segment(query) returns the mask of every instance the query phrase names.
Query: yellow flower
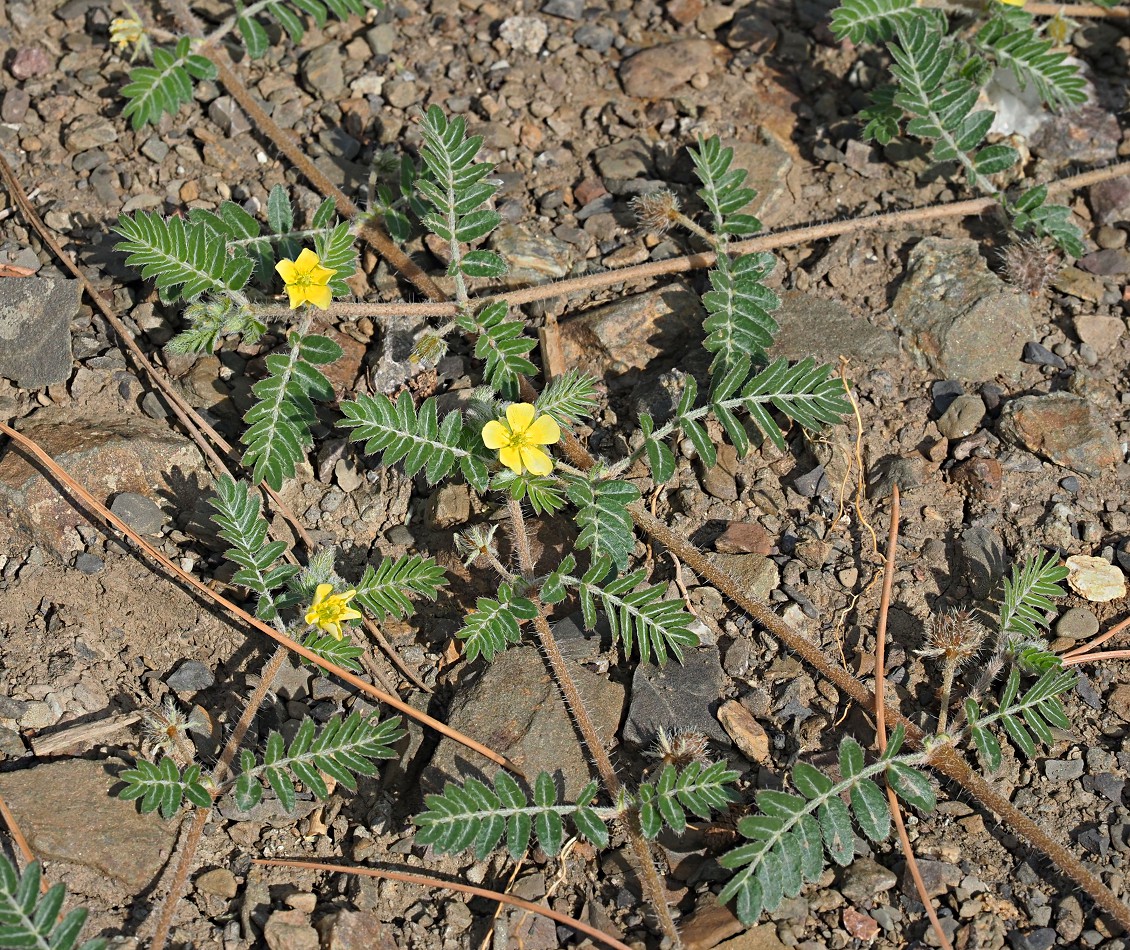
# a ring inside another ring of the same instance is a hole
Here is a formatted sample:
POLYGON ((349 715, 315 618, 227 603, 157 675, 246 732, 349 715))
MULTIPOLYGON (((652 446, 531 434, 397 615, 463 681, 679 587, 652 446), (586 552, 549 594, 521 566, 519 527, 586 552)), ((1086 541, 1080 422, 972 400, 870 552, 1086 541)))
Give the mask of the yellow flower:
POLYGON ((333 635, 339 641, 343 639, 342 622, 361 619, 361 613, 346 605, 357 594, 354 589, 341 594, 332 593, 333 585, 327 583, 318 585, 310 609, 305 616, 305 622, 333 635))
POLYGON ((132 45, 141 43, 144 37, 144 27, 140 20, 135 17, 115 18, 110 24, 110 41, 118 45, 120 49, 124 49, 132 45))
POLYGON ((278 262, 275 269, 283 279, 290 301, 292 310, 309 301, 321 310, 328 310, 332 300, 331 290, 328 285, 336 272, 323 266, 317 254, 307 248, 303 250, 296 261, 285 259, 278 262))
POLYGON ((1000 0, 998 1, 1012 6, 1020 7, 1024 6, 1026 0, 1000 0))
POLYGON ((536 408, 530 403, 515 403, 506 408, 506 420, 492 420, 485 425, 482 431, 482 439, 487 448, 498 450, 500 462, 520 476, 527 469, 534 475, 546 475, 553 469, 553 460, 540 446, 555 444, 560 438, 560 430, 556 421, 548 415, 536 416, 536 408))

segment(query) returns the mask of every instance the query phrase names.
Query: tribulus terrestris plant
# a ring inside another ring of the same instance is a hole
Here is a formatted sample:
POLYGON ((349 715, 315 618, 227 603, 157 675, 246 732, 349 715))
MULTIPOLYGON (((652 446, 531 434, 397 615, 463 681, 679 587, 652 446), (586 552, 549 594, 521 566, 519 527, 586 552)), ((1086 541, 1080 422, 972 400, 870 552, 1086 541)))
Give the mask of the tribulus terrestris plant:
MULTIPOLYGON (((547 772, 521 780, 502 770, 489 779, 447 784, 416 818, 416 841, 441 853, 471 849, 481 859, 502 843, 516 859, 535 843, 551 857, 561 849, 567 826, 602 849, 614 821, 629 836, 645 895, 661 929, 676 946, 680 940, 648 842, 739 803, 738 773, 711 757, 701 736, 656 730, 657 776, 626 783, 603 746, 554 641, 551 620, 558 605, 578 603, 587 627, 604 615, 625 662, 677 662, 698 643, 693 614, 633 564, 641 482, 660 487, 676 473, 676 447, 685 439, 706 466, 717 464, 714 424, 743 457, 763 439, 786 451, 794 426, 812 431, 837 423, 851 410, 843 382, 825 366, 770 358, 778 299, 767 284, 777 262, 771 253, 734 253, 732 244, 761 230, 746 208, 755 195, 717 138, 701 138, 690 148, 703 214, 685 213, 675 194, 649 193, 635 203, 643 225, 661 232, 684 227, 709 245, 716 255, 703 296, 705 346, 713 356, 704 385, 689 376, 670 419, 642 414, 627 456, 592 460, 577 438, 597 403, 597 381, 572 370, 533 390, 535 340, 504 298, 477 301, 470 282, 502 277, 507 262, 477 245, 499 224, 491 165, 476 161, 481 140, 434 105, 421 116, 419 165, 404 157, 395 185, 373 179, 368 214, 336 223, 330 199, 302 226, 283 187, 271 191, 265 225, 232 201, 182 218, 140 212, 119 218, 120 248, 168 302, 183 301, 186 327, 169 345, 176 352, 209 352, 227 338, 255 343, 270 329, 287 342, 267 357, 241 437, 250 478, 278 491, 313 445, 315 402, 334 398, 323 368, 342 356, 334 341, 310 331, 315 311, 331 309, 357 266, 355 238, 374 216, 400 241, 420 226, 448 245, 457 313, 417 340, 416 355, 437 360, 457 332, 472 340, 482 384, 466 407, 440 416, 437 399, 374 394, 341 401, 339 425, 378 464, 395 465, 433 485, 454 477, 503 502, 513 554, 507 559, 496 546, 494 526, 469 528, 456 542, 468 564, 497 575, 496 596, 482 597, 457 632, 466 660, 490 660, 533 631, 584 740, 597 777, 570 803, 547 772), (546 574, 535 572, 527 519, 568 508, 580 528, 574 550, 546 574), (281 321, 272 298, 285 291, 293 316, 281 321)), ((1006 582, 994 634, 970 612, 930 618, 925 655, 939 659, 940 697, 935 729, 912 741, 901 723, 876 757, 850 736, 840 744, 837 775, 800 761, 788 775, 792 791, 760 789, 736 829, 746 841, 718 859, 733 874, 719 892, 748 924, 820 876, 827 864, 852 861, 856 828, 875 842, 888 837, 892 817, 881 782, 914 808, 933 809, 936 791, 925 768, 941 748, 975 747, 989 772, 1001 767, 1001 732, 1027 757, 1071 724, 1058 699, 1074 682, 1042 638, 1066 573, 1052 554, 1024 559, 1006 582), (950 720, 958 671, 981 651, 987 659, 950 720)), ((992 68, 1010 68, 1055 108, 1081 103, 1083 83, 1023 10, 993 5, 977 29, 906 0, 846 0, 833 17, 833 29, 856 42, 886 43, 893 61, 891 87, 877 91, 865 131, 882 143, 902 132, 929 140, 935 160, 959 164, 971 185, 997 198, 1014 228, 1077 255, 1083 246, 1066 208, 1047 204, 1043 185, 1017 192, 993 183, 1018 163, 1015 149, 985 142, 993 115, 975 104, 992 68)), ((121 796, 169 818, 186 803, 206 810, 226 794, 246 810, 270 792, 289 811, 299 786, 320 798, 375 773, 403 733, 398 717, 348 715, 317 726, 307 718, 289 741, 272 731, 262 749, 239 748, 281 662, 281 649, 271 660, 215 768, 194 761, 193 720, 172 706, 152 712, 147 729, 158 756, 124 773, 121 796)), ((249 482, 220 479, 213 504, 218 532, 261 621, 298 640, 320 663, 357 672, 363 647, 351 641, 357 621, 410 616, 413 597, 434 598, 447 581, 434 558, 409 556, 381 561, 350 581, 337 575, 332 552, 309 553, 300 567, 285 542, 271 539, 258 494, 249 482)), ((215 76, 214 62, 201 52, 238 33, 251 56, 262 55, 269 39, 259 17, 272 17, 297 41, 306 14, 318 22, 363 11, 361 0, 264 0, 241 9, 205 38, 171 37, 172 48, 153 46, 137 15, 115 22, 114 41, 154 61, 131 71, 126 112, 137 127, 191 101, 192 81, 215 76)), ((63 896, 58 886, 39 899, 37 865, 20 876, 0 862, 0 934, 23 945, 73 947, 82 921, 78 910, 56 923, 63 896)))

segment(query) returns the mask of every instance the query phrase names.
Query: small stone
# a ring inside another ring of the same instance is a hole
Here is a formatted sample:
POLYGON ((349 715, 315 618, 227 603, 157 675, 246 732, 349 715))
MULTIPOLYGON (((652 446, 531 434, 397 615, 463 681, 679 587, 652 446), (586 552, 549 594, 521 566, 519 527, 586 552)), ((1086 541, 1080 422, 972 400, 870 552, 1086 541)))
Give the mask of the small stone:
POLYGON ((1125 322, 1120 318, 1090 314, 1077 316, 1074 320, 1074 326, 1076 333, 1082 342, 1093 347, 1098 354, 1103 354, 1113 350, 1125 331, 1125 322))
POLYGON ((1089 601, 1099 603, 1120 599, 1126 595, 1126 579, 1121 569, 1102 558, 1082 555, 1074 555, 1065 560, 1068 571, 1067 581, 1072 590, 1089 601))
POLYGON ((251 124, 243 112, 231 97, 226 95, 217 97, 209 104, 208 115, 228 136, 233 138, 250 130, 251 124))
POLYGON ((9 63, 9 71, 14 78, 21 81, 48 74, 54 67, 54 61, 43 48, 38 46, 18 48, 9 63))
POLYGON ((843 920, 845 929, 855 938, 866 943, 873 941, 879 931, 879 924, 873 917, 849 905, 843 912, 843 920))
POLYGON ((269 950, 319 950, 320 944, 318 933, 310 923, 307 915, 299 910, 277 910, 272 913, 265 926, 263 936, 269 950))
POLYGON ((1105 708, 1112 712, 1125 722, 1130 722, 1130 685, 1123 684, 1114 688, 1107 697, 1105 708))
POLYGON ((235 876, 225 868, 214 868, 203 873, 196 878, 195 885, 199 891, 229 900, 235 897, 238 891, 238 886, 235 876))
POLYGON ((680 94, 697 73, 713 73, 731 55, 721 45, 707 39, 686 39, 645 49, 626 59, 620 66, 619 74, 625 93, 633 97, 649 99, 671 98, 680 94))
POLYGON ((1044 762, 1045 775, 1048 780, 1057 782, 1068 781, 1074 781, 1082 777, 1084 770, 1084 763, 1082 759, 1064 760, 1049 759, 1044 762))
MULTIPOLYGON (((1087 255, 1078 262, 1080 269, 1099 276, 1122 276, 1130 272, 1130 252, 1120 246, 1116 248, 1107 248, 1087 255)), ((1109 229, 1122 236, 1125 242, 1125 232, 1115 229, 1109 229)))
POLYGON ((772 542, 766 529, 757 521, 732 521, 727 523, 725 529, 714 541, 714 549, 720 553, 731 554, 753 553, 767 556, 772 551, 772 542))
POLYGON ((844 870, 842 882, 839 888, 844 897, 853 903, 860 904, 873 901, 875 896, 891 889, 897 884, 898 878, 894 873, 871 858, 859 858, 844 870))
MULTIPOLYGON (((950 863, 919 858, 917 863, 924 883, 926 892, 929 897, 941 897, 949 888, 958 886, 963 876, 960 868, 950 863)), ((902 882, 902 892, 908 896, 918 899, 918 891, 910 871, 904 871, 902 882)))
POLYGON ((105 117, 97 114, 91 114, 78 117, 69 124, 62 136, 63 144, 69 152, 76 153, 103 146, 116 141, 117 131, 113 123, 105 117))
POLYGON ((289 907, 311 915, 317 906, 317 895, 310 892, 293 892, 284 897, 284 901, 289 907))
MULTIPOLYGON (((392 926, 384 924, 377 912, 369 910, 354 911, 340 910, 330 916, 319 921, 317 926, 323 937, 323 950, 397 950, 399 945, 391 933, 392 926)), ((466 912, 466 905, 460 902, 451 902, 445 914, 445 922, 448 927, 453 927, 453 920, 459 912, 453 912, 453 908, 461 908, 466 912)), ((462 929, 461 933, 470 927, 471 921, 462 929)))
POLYGON ((774 561, 760 554, 730 554, 718 553, 709 556, 716 566, 725 571, 737 580, 742 590, 751 597, 763 601, 768 599, 770 591, 776 589, 780 582, 779 569, 774 561))
POLYGON ((735 17, 729 30, 725 37, 725 43, 731 49, 749 51, 745 54, 766 55, 777 45, 780 35, 779 30, 769 18, 758 13, 751 7, 747 7, 735 17))
POLYGON ((615 37, 611 29, 601 25, 588 23, 583 25, 576 30, 573 37, 578 46, 584 49, 590 49, 598 53, 605 53, 612 47, 615 37))
POLYGON ((338 486, 346 493, 350 493, 356 490, 364 483, 364 479, 353 458, 339 458, 334 466, 334 476, 338 486))
POLYGON ((974 597, 980 600, 988 597, 1003 575, 1003 567, 1007 560, 1003 541, 998 533, 987 527, 971 527, 961 533, 958 543, 959 561, 962 579, 968 584, 974 597))
POLYGON ((1046 365, 1061 369, 1066 369, 1066 363, 1061 357, 1039 343, 1034 341, 1029 341, 1024 344, 1022 355, 1022 361, 1032 365, 1046 365))
POLYGON ((400 109, 406 109, 418 101, 421 95, 421 89, 415 81, 403 79, 397 79, 386 83, 383 89, 383 96, 390 106, 400 109))
POLYGON ((82 552, 76 558, 74 567, 85 575, 94 575, 100 572, 104 566, 104 562, 102 558, 87 552, 82 552))
POLYGON ((306 55, 302 62, 300 74, 304 87, 314 96, 324 101, 330 101, 338 97, 344 90, 343 58, 338 43, 329 43, 316 48, 306 55))
POLYGON ((167 678, 166 682, 170 689, 179 694, 194 694, 210 687, 215 683, 215 677, 211 670, 201 662, 194 660, 185 660, 174 673, 167 678))
POLYGON ((377 25, 365 33, 365 38, 374 56, 389 56, 395 48, 399 36, 395 25, 391 22, 377 25))
POLYGON ((499 38, 512 49, 535 56, 542 48, 548 36, 548 28, 544 20, 535 16, 510 16, 499 25, 499 38))
POLYGON ((987 502, 999 499, 1001 494, 1003 473, 1001 463, 996 459, 975 457, 971 457, 955 465, 950 471, 950 482, 978 500, 987 502))
POLYGON ((616 180, 628 180, 645 177, 651 173, 652 161, 652 150, 650 144, 637 139, 629 139, 596 149, 591 157, 606 183, 616 180))
POLYGON ((728 738, 711 711, 720 696, 723 673, 717 648, 706 647, 685 651, 682 663, 669 662, 663 667, 650 663, 639 663, 633 676, 629 707, 622 734, 625 740, 641 747, 649 746, 654 742, 658 728, 677 729, 683 732, 698 732, 718 742, 726 743, 728 738))
POLYGON ((1007 934, 1007 940, 1012 950, 1050 950, 1055 945, 1057 938, 1056 930, 1049 927, 1041 927, 1025 931, 1013 930, 1007 934))
POLYGON ((540 9, 542 13, 571 20, 580 20, 584 13, 584 0, 547 0, 540 9))
POLYGON ((1063 391, 1041 396, 1024 396, 1004 404, 999 422, 999 430, 1003 437, 1052 462, 1088 475, 1096 475, 1107 469, 1112 469, 1122 460, 1118 437, 1108 419, 1108 414, 1090 400, 1063 391))
POLYGON ((752 762, 768 766, 771 758, 769 738, 764 728, 759 724, 746 707, 736 700, 729 700, 718 709, 718 718, 732 741, 742 754, 752 762))
POLYGON ((665 11, 668 16, 676 23, 683 26, 693 23, 702 12, 704 7, 703 0, 667 0, 665 11))
POLYGON ((1092 611, 1082 607, 1072 607, 1059 617, 1055 624, 1055 632, 1058 636, 1073 640, 1086 640, 1098 633, 1100 625, 1098 619, 1092 611))
POLYGON ((34 276, 18 279, 0 280, 0 376, 13 380, 22 389, 36 389, 67 381, 71 375, 72 361, 70 322, 79 312, 81 285, 78 280, 34 276))
POLYGON ((30 106, 31 97, 27 91, 21 88, 14 88, 7 91, 4 95, 3 100, 0 104, 0 120, 7 123, 18 124, 22 122, 30 106))
POLYGON ((1113 225, 1130 217, 1130 182, 1124 177, 1119 177, 1093 185, 1089 191, 1089 201, 1096 221, 1101 225, 1113 225))
POLYGON ((435 491, 429 502, 427 517, 429 523, 435 527, 448 528, 464 523, 470 518, 470 494, 468 486, 463 484, 445 484, 435 491))
POLYGON ((966 437, 976 431, 985 415, 985 407, 980 395, 963 395, 956 398, 937 422, 938 431, 947 439, 954 440, 966 437))
POLYGON ((122 492, 115 496, 110 506, 110 512, 124 521, 131 528, 142 535, 157 535, 166 521, 166 516, 159 506, 145 495, 132 492, 122 492))
POLYGON ((830 487, 826 472, 825 466, 821 464, 795 477, 793 487, 798 494, 806 498, 813 498, 830 487))

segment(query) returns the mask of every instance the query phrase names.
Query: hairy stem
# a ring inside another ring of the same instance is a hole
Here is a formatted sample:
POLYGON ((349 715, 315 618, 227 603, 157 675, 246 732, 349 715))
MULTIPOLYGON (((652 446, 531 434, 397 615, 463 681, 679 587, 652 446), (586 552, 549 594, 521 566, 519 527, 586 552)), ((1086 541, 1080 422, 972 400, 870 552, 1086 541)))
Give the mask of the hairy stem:
MULTIPOLYGON (((195 808, 191 827, 182 845, 175 873, 163 900, 150 950, 164 950, 183 888, 192 869, 195 853, 212 808, 195 808)), ((262 672, 260 681, 248 699, 247 704, 222 751, 212 775, 215 787, 219 788, 225 780, 240 746, 283 664, 289 651, 280 646, 275 651, 262 672)))
POLYGON ((948 722, 949 707, 956 665, 956 659, 946 656, 943 661, 943 676, 940 694, 940 705, 937 728, 937 733, 944 733, 948 722))
POLYGON ((507 501, 507 506, 511 529, 511 536, 515 551, 518 557, 520 573, 528 583, 532 583, 535 567, 529 538, 520 502, 511 497, 507 501))

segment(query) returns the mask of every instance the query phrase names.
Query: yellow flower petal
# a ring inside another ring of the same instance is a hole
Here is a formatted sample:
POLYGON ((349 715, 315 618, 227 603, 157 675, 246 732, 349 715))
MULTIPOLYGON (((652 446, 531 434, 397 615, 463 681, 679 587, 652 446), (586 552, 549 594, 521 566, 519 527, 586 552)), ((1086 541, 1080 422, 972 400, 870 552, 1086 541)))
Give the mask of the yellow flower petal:
POLYGON ((511 434, 507 427, 498 421, 491 420, 484 426, 481 434, 485 446, 490 449, 495 450, 500 449, 509 444, 511 434))
POLYGON ((316 587, 314 598, 312 602, 312 606, 316 607, 324 601, 333 591, 333 585, 328 583, 323 583, 316 587))
POLYGON ((527 442, 543 445, 555 444, 560 438, 560 429, 556 421, 546 413, 539 417, 526 429, 525 436, 527 442))
POLYGON ((325 267, 319 264, 310 269, 309 274, 310 281, 314 284, 321 285, 326 285, 336 274, 336 270, 325 267))
POLYGON ((296 270, 295 263, 287 259, 284 259, 277 262, 275 269, 285 283, 290 284, 294 283, 298 275, 296 270))
POLYGON ((512 430, 517 434, 523 433, 534 420, 535 408, 531 403, 515 403, 507 407, 506 416, 512 430))
POLYGON ((343 633, 341 624, 335 621, 327 621, 319 625, 322 629, 332 635, 336 640, 341 641, 343 638, 343 633))
POLYGON ((357 620, 362 619, 362 614, 358 611, 352 608, 346 608, 341 611, 340 618, 342 621, 357 620))
POLYGON ((517 474, 521 474, 523 470, 523 465, 521 449, 511 446, 506 446, 499 449, 499 459, 502 464, 517 474))
POLYGON ((315 267, 320 266, 320 260, 316 253, 308 248, 304 248, 294 263, 297 270, 301 273, 309 274, 315 267))
POLYGON ((521 459, 526 469, 536 476, 548 475, 552 471, 553 463, 549 455, 541 449, 533 446, 523 446, 520 450, 521 459))
POLYGON ((295 284, 286 284, 286 290, 289 298, 290 308, 295 310, 299 307, 306 301, 307 297, 306 292, 308 288, 295 284))
POLYGON ((329 286, 316 286, 312 285, 304 288, 306 299, 315 306, 322 310, 328 310, 332 303, 332 294, 329 286))

